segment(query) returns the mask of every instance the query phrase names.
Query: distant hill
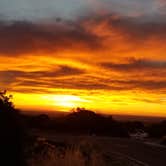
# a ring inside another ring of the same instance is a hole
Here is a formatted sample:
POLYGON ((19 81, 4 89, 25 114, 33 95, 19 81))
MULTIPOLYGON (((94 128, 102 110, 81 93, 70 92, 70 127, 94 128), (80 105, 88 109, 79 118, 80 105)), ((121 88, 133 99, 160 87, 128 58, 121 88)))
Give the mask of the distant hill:
MULTIPOLYGON (((145 116, 129 115, 119 115, 113 114, 112 116, 115 120, 122 121, 140 121, 146 123, 156 123, 161 121, 166 120, 166 117, 159 117, 145 116)), ((53 117, 59 117, 68 115, 72 112, 55 111, 45 111, 29 110, 21 110, 22 113, 26 115, 34 115, 47 114, 50 118, 53 117)), ((108 116, 110 115, 103 114, 103 116, 108 116)))
POLYGON ((120 121, 140 121, 146 123, 150 123, 148 124, 152 123, 156 123, 160 122, 164 120, 166 120, 166 117, 158 117, 146 116, 142 116, 128 115, 113 115, 113 118, 120 121))

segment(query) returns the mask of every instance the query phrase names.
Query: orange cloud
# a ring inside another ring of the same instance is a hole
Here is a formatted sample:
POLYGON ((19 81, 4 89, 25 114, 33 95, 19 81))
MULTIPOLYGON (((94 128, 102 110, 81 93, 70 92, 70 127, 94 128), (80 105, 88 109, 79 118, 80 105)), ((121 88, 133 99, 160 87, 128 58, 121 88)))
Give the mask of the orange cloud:
MULTIPOLYGON (((144 21, 137 17, 125 17, 115 14, 104 14, 80 18, 74 21, 41 22, 32 23, 24 21, 0 22, 0 81, 0 85, 2 89, 8 89, 16 95, 16 105, 21 107, 25 104, 24 108, 31 108, 27 103, 31 103, 31 107, 40 107, 41 102, 35 106, 38 100, 44 100, 42 96, 56 95, 54 97, 58 95, 76 96, 82 101, 89 101, 84 103, 78 102, 76 104, 85 104, 86 107, 98 110, 102 108, 105 112, 114 111, 125 109, 123 113, 144 114, 157 113, 158 110, 162 116, 165 105, 165 101, 163 101, 166 90, 166 80, 164 76, 166 73, 166 60, 165 56, 166 48, 165 44, 166 40, 165 30, 166 24, 162 19, 155 22, 144 21), (152 111, 144 112, 142 105, 146 105, 152 111), (25 98, 26 102, 20 101, 21 95, 25 98), (39 99, 30 99, 30 96, 37 96, 39 99)), ((50 100, 46 97, 45 108, 50 108, 50 100)), ((51 104, 51 110, 55 106, 51 104)), ((57 104, 55 107, 60 108, 57 104)))

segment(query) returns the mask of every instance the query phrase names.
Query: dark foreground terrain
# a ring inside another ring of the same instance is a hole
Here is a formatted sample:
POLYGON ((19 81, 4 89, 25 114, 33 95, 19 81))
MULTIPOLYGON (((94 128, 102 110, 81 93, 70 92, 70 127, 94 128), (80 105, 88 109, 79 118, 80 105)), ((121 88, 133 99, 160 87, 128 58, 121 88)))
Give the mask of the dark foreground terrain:
POLYGON ((5 91, 0 94, 0 131, 1 135, 0 140, 0 164, 16 166, 142 166, 166 166, 166 121, 164 120, 150 124, 151 123, 144 123, 137 121, 126 121, 124 122, 116 120, 111 116, 101 115, 91 111, 79 108, 67 115, 60 117, 50 117, 44 114, 40 115, 24 115, 14 108, 13 104, 10 100, 11 96, 7 97, 5 91))
MULTIPOLYGON (((49 166, 61 165, 68 166, 72 165, 81 166, 166 166, 166 146, 160 144, 160 140, 166 135, 166 121, 159 122, 150 124, 151 123, 144 123, 137 121, 128 121, 122 122, 114 120, 111 116, 107 117, 99 115, 87 110, 79 110, 61 118, 55 119, 50 119, 45 115, 41 115, 34 118, 27 119, 28 124, 30 123, 31 128, 30 133, 36 138, 40 140, 38 143, 39 149, 44 149, 46 144, 46 153, 44 156, 50 152, 52 156, 48 156, 42 166, 50 165, 49 166), (56 155, 58 152, 62 158, 56 155)), ((30 157, 35 159, 30 162, 30 166, 34 164, 35 165, 41 164, 40 158, 43 162, 43 158, 41 154, 38 155, 38 161, 33 155, 30 157)))
MULTIPOLYGON (((85 143, 85 148, 89 149, 89 145, 94 149, 98 149, 98 153, 103 154, 109 158, 109 157, 115 160, 118 160, 118 163, 115 162, 114 165, 125 165, 123 166, 131 165, 135 166, 139 165, 150 166, 165 166, 166 164, 166 147, 155 144, 150 143, 145 140, 137 140, 130 138, 131 139, 125 138, 112 138, 108 137, 88 136, 74 136, 62 134, 57 134, 46 132, 38 132, 36 131, 35 133, 42 138, 44 138, 49 141, 53 143, 58 142, 65 145, 73 145, 77 146, 80 144, 85 143)), ((108 159, 107 164, 102 164, 105 165, 109 164, 108 159)))

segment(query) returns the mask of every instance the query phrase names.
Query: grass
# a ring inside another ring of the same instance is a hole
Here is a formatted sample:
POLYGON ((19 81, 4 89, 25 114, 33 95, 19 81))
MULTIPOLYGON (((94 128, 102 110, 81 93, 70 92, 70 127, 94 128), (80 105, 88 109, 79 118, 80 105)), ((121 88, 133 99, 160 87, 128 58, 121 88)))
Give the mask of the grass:
POLYGON ((38 139, 33 145, 28 153, 32 153, 31 154, 27 160, 28 160, 28 165, 31 166, 137 166, 136 164, 132 163, 132 162, 118 156, 112 155, 113 154, 110 155, 101 151, 99 147, 95 144, 92 144, 91 141, 85 140, 79 142, 71 145, 66 143, 67 144, 65 144, 61 142, 52 143, 52 144, 48 143, 45 139, 38 139))

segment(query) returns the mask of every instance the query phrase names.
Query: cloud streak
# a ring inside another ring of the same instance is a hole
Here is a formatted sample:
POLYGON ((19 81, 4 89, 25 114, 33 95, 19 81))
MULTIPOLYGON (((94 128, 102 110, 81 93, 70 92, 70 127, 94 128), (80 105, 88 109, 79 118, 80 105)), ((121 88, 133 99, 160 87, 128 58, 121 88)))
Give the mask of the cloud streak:
MULTIPOLYGON (((48 71, 39 71, 27 72, 23 71, 13 70, 0 71, 1 84, 2 83, 8 84, 13 83, 17 83, 17 80, 19 83, 19 80, 30 79, 34 81, 28 81, 26 82, 33 83, 37 78, 37 80, 49 78, 49 79, 53 78, 62 77, 68 76, 79 75, 83 74, 84 72, 83 70, 67 66, 63 65, 64 66, 58 66, 58 68, 54 70, 48 71)), ((36 86, 36 84, 34 83, 34 85, 32 84, 34 86, 36 86)), ((38 85, 40 84, 39 82, 38 85)), ((26 84, 25 85, 26 87, 26 84)))
POLYGON ((150 71, 157 70, 161 70, 165 71, 166 69, 166 61, 162 61, 142 59, 130 59, 128 62, 124 63, 112 63, 106 62, 101 64, 103 67, 114 70, 126 72, 131 71, 136 71, 134 70, 138 71, 143 70, 143 71, 150 70, 150 71))

